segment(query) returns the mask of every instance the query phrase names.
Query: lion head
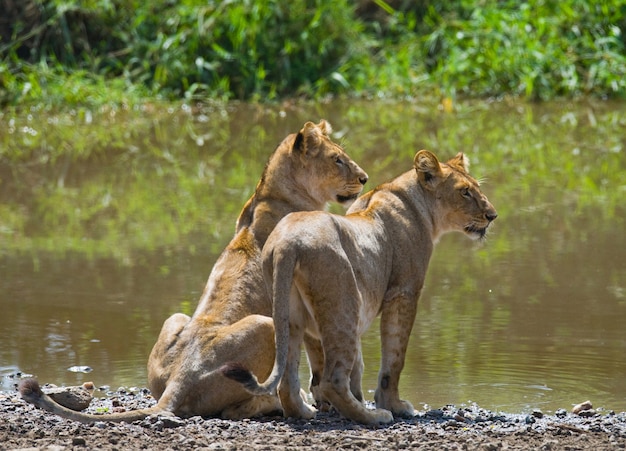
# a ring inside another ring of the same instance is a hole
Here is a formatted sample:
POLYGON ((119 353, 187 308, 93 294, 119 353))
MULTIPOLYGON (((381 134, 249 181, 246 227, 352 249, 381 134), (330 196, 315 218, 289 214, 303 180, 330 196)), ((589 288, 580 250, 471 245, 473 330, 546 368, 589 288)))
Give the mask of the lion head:
POLYGON ((368 179, 368 175, 346 154, 342 147, 331 140, 330 135, 332 130, 328 121, 322 120, 317 124, 306 122, 300 131, 286 137, 278 146, 268 161, 254 193, 243 208, 237 223, 237 231, 251 224, 254 216, 257 223, 255 229, 260 245, 281 217, 293 211, 323 210, 327 202, 335 201, 346 207, 350 206, 359 195, 368 179), (266 218, 259 220, 260 215, 266 218))
POLYGON ((291 153, 292 168, 297 184, 308 191, 308 195, 315 199, 324 203, 331 199, 347 207, 357 198, 368 179, 368 175, 345 153, 342 147, 330 139, 331 125, 323 119, 318 125, 308 121, 295 137, 291 153))
POLYGON ((485 195, 481 192, 479 182, 468 174, 469 160, 463 153, 459 153, 445 163, 440 163, 434 154, 426 150, 420 150, 414 158, 414 166, 417 172, 419 181, 424 188, 434 193, 438 207, 434 210, 439 217, 436 223, 445 227, 439 234, 449 231, 461 231, 473 239, 484 239, 489 224, 497 218, 497 212, 485 195))

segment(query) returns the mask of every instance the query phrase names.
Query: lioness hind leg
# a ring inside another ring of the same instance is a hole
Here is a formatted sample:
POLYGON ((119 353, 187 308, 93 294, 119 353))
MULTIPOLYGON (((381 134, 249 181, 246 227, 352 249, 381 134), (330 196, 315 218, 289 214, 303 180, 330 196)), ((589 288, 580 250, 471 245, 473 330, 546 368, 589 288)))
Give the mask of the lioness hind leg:
MULTIPOLYGON (((324 367, 324 352, 320 340, 305 334, 304 341, 311 372, 310 391, 313 396, 317 409, 321 411, 329 411, 331 406, 328 400, 324 399, 320 386, 321 379, 324 367)), ((361 385, 364 366, 361 351, 361 346, 359 344, 357 357, 355 360, 350 376, 350 389, 355 398, 362 403, 364 399, 361 385)))
POLYGON ((316 409, 325 412, 330 410, 330 405, 328 401, 323 398, 320 387, 320 383, 324 366, 324 354, 320 340, 309 335, 305 335, 304 340, 307 356, 311 373, 311 379, 309 388, 314 400, 316 409))
POLYGON ((393 416, 390 411, 383 409, 370 410, 354 395, 351 378, 353 375, 359 379, 359 391, 360 393, 361 353, 359 347, 360 342, 356 336, 356 330, 348 330, 335 328, 330 335, 332 339, 327 340, 323 338, 325 357, 324 371, 321 383, 321 389, 324 397, 344 416, 350 419, 366 424, 388 423, 393 421, 393 416))
POLYGON ((278 388, 278 393, 282 406, 285 417, 311 419, 315 417, 316 409, 306 403, 303 399, 300 393, 301 392, 298 371, 301 352, 301 346, 304 336, 302 328, 290 326, 290 331, 287 362, 286 367, 278 388))
POLYGON ((157 340, 151 351, 147 364, 148 372, 148 385, 153 395, 156 399, 160 398, 166 388, 166 384, 172 370, 174 360, 178 357, 180 352, 176 345, 178 341, 180 331, 188 324, 190 317, 181 313, 175 313, 168 318, 164 323, 160 332, 157 340))
POLYGON ((359 342, 358 348, 358 353, 354 362, 350 377, 350 385, 351 391, 355 398, 361 402, 365 401, 362 391, 362 378, 364 367, 363 359, 362 354, 362 347, 359 342))
POLYGON ((349 377, 352 367, 347 367, 339 360, 331 358, 327 354, 326 366, 324 375, 321 384, 321 388, 324 398, 329 400, 332 405, 345 417, 364 424, 371 424, 388 423, 393 421, 393 416, 390 411, 382 409, 367 409, 352 393, 350 389, 350 382, 349 377))

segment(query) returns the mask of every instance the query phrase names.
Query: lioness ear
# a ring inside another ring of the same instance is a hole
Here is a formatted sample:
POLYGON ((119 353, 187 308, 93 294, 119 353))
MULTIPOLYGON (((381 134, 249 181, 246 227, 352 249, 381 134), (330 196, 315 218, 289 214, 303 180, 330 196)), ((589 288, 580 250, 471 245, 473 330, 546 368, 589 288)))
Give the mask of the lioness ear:
POLYGON ((470 166, 469 158, 465 156, 461 151, 458 154, 447 162, 448 165, 453 166, 458 169, 466 173, 469 173, 469 164, 470 166))
POLYGON ((312 122, 306 122, 296 137, 293 147, 293 150, 302 154, 303 156, 307 154, 312 155, 316 154, 322 141, 322 138, 325 134, 320 126, 317 125, 312 122))
POLYGON ((324 135, 329 136, 332 132, 332 127, 330 123, 324 119, 321 119, 317 126, 322 132, 324 135))
POLYGON ((434 188, 442 179, 443 174, 438 159, 432 152, 425 150, 421 150, 415 155, 414 162, 414 166, 417 172, 419 181, 428 189, 434 188))

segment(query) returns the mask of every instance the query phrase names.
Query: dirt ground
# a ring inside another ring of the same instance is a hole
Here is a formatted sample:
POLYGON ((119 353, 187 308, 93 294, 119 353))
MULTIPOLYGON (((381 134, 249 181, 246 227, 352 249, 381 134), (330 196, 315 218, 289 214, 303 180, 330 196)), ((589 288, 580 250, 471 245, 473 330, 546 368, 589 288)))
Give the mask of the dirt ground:
MULTIPOLYGON (((613 450, 626 449, 626 413, 588 410, 579 415, 560 410, 553 415, 543 415, 539 410, 528 414, 512 414, 488 411, 476 406, 445 406, 439 409, 417 412, 415 417, 379 427, 365 427, 330 413, 319 414, 313 421, 290 420, 279 417, 269 417, 252 420, 234 421, 218 419, 163 417, 154 416, 131 424, 106 422, 106 412, 101 421, 91 425, 85 425, 52 415, 24 402, 17 392, 2 392, 0 396, 0 450, 43 450, 58 451, 70 449, 137 450, 276 450, 324 450, 331 449, 364 450, 414 449, 425 450, 613 450)), ((135 389, 107 393, 104 397, 94 399, 87 411, 94 413, 146 407, 155 404, 147 389, 135 389)))

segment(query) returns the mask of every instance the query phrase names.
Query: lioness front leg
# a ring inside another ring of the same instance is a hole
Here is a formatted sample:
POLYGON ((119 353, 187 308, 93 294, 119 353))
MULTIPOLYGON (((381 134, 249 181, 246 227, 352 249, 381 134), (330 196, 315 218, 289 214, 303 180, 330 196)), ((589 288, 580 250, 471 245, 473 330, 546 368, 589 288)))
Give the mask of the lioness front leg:
POLYGON ((380 326, 381 330, 382 357, 378 380, 378 386, 375 393, 376 406, 389 410, 397 417, 411 417, 415 414, 413 406, 407 401, 401 400, 399 396, 399 382, 400 374, 403 368, 409 339, 415 317, 417 305, 417 296, 413 298, 401 296, 394 299, 383 307, 380 326))

